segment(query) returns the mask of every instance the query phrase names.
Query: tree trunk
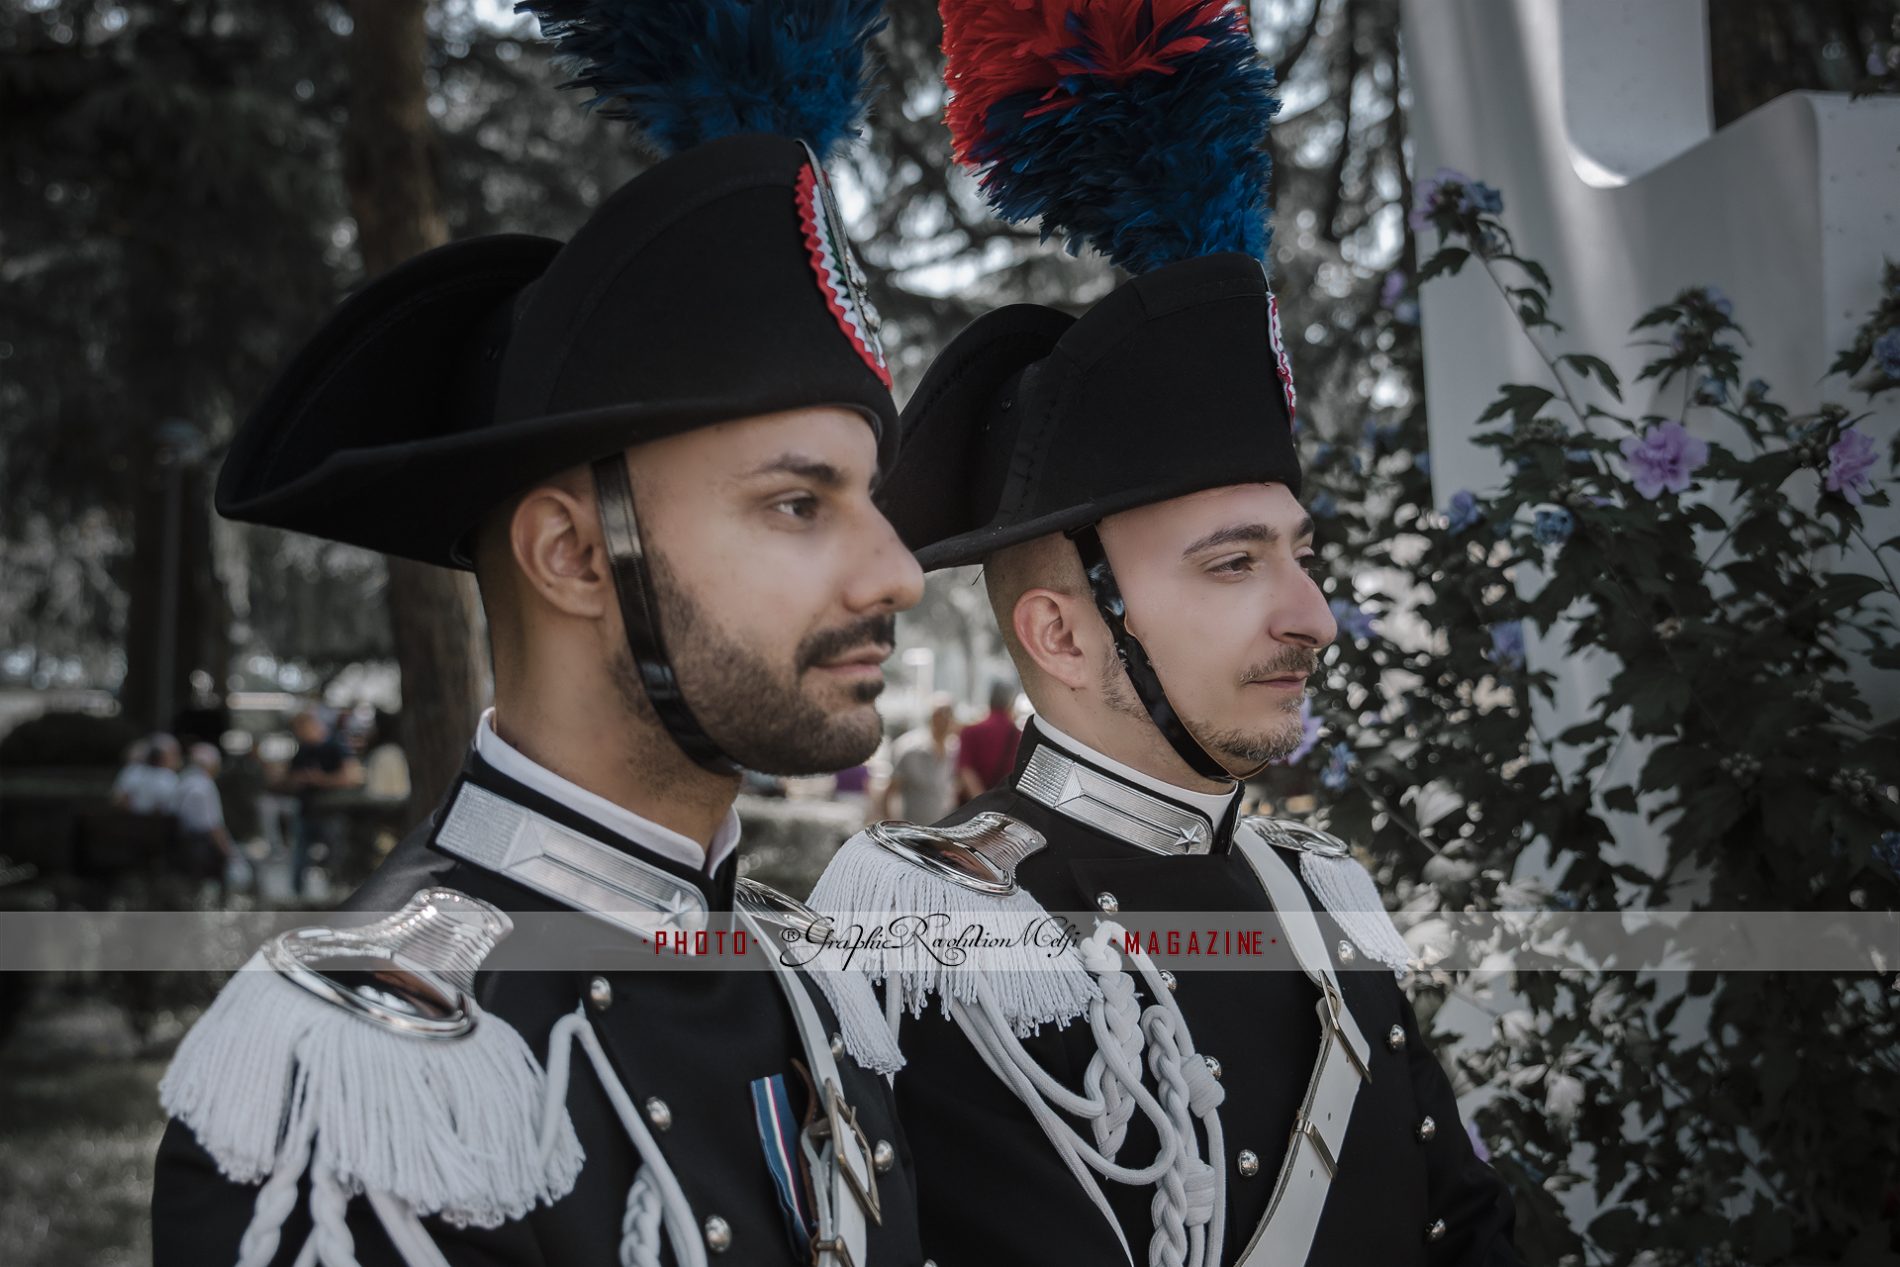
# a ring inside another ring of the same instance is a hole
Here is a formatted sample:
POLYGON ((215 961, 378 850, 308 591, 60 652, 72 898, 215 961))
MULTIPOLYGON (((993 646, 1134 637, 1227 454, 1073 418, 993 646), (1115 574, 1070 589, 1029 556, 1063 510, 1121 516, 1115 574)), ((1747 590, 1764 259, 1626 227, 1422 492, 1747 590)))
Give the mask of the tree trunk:
MULTIPOLYGON (((348 0, 354 28, 348 41, 349 113, 343 139, 344 173, 366 273, 372 277, 447 239, 433 164, 435 140, 423 74, 427 50, 426 0, 348 0)), ((411 813, 425 812, 439 800, 459 770, 487 686, 479 605, 471 576, 393 558, 388 560, 387 601, 393 641, 402 681, 404 743, 412 776, 411 813)))

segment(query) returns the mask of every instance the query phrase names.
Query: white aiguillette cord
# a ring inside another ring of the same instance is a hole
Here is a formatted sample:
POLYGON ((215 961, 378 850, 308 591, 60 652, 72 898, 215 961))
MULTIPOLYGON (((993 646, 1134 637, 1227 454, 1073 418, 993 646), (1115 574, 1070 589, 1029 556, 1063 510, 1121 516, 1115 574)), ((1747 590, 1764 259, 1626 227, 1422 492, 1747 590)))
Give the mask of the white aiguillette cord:
POLYGON ((1368 1076, 1370 1048, 1342 1000, 1324 938, 1296 874, 1256 832, 1243 827, 1234 840, 1261 882, 1303 971, 1320 989, 1321 1048, 1266 1215, 1242 1254, 1240 1267, 1279 1267, 1306 1262, 1334 1172, 1343 1153, 1343 1141, 1358 1091, 1368 1076))

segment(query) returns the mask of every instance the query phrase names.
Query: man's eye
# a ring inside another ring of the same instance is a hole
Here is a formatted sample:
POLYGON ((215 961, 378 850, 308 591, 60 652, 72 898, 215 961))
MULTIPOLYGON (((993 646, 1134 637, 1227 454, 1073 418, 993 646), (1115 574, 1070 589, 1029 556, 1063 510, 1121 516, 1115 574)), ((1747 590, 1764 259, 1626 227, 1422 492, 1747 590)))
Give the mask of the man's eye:
POLYGON ((1210 573, 1231 575, 1242 574, 1253 569, 1254 563, 1253 556, 1244 554, 1224 559, 1212 565, 1209 569, 1210 573))
POLYGON ((819 509, 818 498, 809 494, 799 494, 778 499, 771 504, 771 509, 785 515, 805 520, 815 519, 819 509))
POLYGON ((1315 552, 1296 556, 1296 561, 1303 571, 1310 576, 1318 575, 1322 566, 1321 558, 1315 552))

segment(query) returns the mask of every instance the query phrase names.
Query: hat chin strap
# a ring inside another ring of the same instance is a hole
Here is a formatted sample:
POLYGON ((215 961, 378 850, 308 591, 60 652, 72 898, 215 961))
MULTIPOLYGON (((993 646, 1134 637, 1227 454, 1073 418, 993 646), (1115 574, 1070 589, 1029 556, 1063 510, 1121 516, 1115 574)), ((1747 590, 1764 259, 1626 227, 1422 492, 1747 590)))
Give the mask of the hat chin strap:
POLYGON ((742 770, 702 728, 686 702, 663 641, 657 595, 645 553, 636 516, 631 482, 624 454, 616 453, 591 464, 605 545, 629 647, 643 690, 667 734, 694 763, 711 772, 727 776, 742 770))
POLYGON ((1065 533, 1077 549, 1096 608, 1110 633, 1118 658, 1151 722, 1174 751, 1197 775, 1233 784, 1258 773, 1271 763, 1265 762, 1241 775, 1233 774, 1200 743, 1171 704, 1141 642, 1125 628, 1126 604, 1094 524, 1072 528, 1065 533))

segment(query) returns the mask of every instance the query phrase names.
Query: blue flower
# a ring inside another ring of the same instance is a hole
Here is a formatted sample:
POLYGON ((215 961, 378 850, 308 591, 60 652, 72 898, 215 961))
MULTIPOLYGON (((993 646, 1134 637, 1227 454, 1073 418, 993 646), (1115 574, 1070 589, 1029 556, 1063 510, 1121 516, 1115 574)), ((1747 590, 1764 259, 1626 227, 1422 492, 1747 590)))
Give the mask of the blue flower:
POLYGON ((1337 512, 1337 506, 1335 498, 1328 492, 1320 491, 1310 500, 1308 508, 1315 518, 1332 518, 1337 512))
POLYGON ((1560 545, 1569 539, 1574 529, 1574 517, 1569 510, 1562 508, 1545 508, 1535 511, 1532 533, 1534 541, 1541 546, 1551 546, 1560 545))
POLYGON ((1334 446, 1329 442, 1322 442, 1313 449, 1313 464, 1318 465, 1323 465, 1330 459, 1334 451, 1334 446))
POLYGON ((1426 475, 1430 474, 1430 460, 1428 452, 1419 452, 1414 455, 1413 463, 1417 470, 1426 475))
POLYGON ((1900 379, 1900 327, 1886 332, 1873 344, 1873 352, 1880 365, 1882 371, 1889 379, 1900 379))
POLYGON ((1697 403, 1708 405, 1721 405, 1727 402, 1727 387, 1721 380, 1712 376, 1705 376, 1695 390, 1695 399, 1697 403))
POLYGON ((1449 521, 1448 526, 1453 533, 1461 532, 1481 521, 1485 517, 1475 496, 1468 490, 1459 490, 1452 496, 1447 514, 1449 521))
POLYGON ((1725 318, 1733 316, 1733 304, 1720 288, 1713 286, 1703 286, 1697 294, 1701 300, 1725 318))
POLYGON ((1373 617, 1356 604, 1344 599, 1333 599, 1329 605, 1333 616, 1340 630, 1356 641, 1368 640, 1374 636, 1373 617))
POLYGON ((1751 400, 1758 400, 1766 397, 1771 389, 1770 384, 1765 380, 1757 377, 1750 379, 1745 388, 1745 396, 1751 400))
POLYGON ((1489 626, 1491 642, 1490 658, 1497 664, 1514 670, 1523 668, 1525 657, 1525 644, 1523 628, 1521 621, 1507 621, 1489 626))
POLYGON ((1467 213, 1474 212, 1493 215, 1503 213, 1503 201, 1500 191, 1481 181, 1472 180, 1465 186, 1461 202, 1461 209, 1467 213))
POLYGON ((1348 743, 1341 741, 1331 745, 1326 766, 1321 775, 1321 783, 1326 789, 1337 792, 1343 789, 1348 783, 1350 770, 1358 764, 1356 756, 1348 743))
POLYGON ((1900 876, 1900 830, 1890 830, 1882 834, 1874 849, 1874 854, 1895 876, 1900 876))

